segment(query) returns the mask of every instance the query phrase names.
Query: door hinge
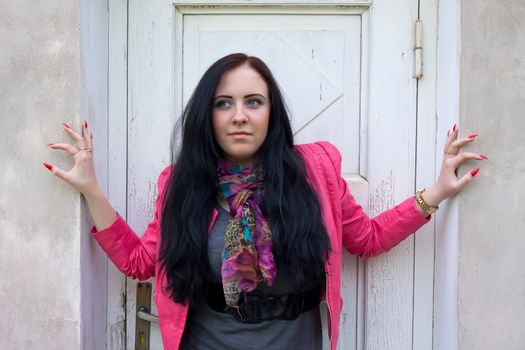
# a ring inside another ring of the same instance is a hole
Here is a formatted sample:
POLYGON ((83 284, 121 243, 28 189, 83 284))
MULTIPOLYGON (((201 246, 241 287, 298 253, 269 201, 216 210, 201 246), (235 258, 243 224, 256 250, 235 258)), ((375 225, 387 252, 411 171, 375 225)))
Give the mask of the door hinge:
POLYGON ((422 56, 422 45, 421 41, 422 37, 422 21, 418 18, 415 23, 414 47, 414 56, 415 72, 414 76, 417 80, 423 76, 422 67, 423 69, 422 56))

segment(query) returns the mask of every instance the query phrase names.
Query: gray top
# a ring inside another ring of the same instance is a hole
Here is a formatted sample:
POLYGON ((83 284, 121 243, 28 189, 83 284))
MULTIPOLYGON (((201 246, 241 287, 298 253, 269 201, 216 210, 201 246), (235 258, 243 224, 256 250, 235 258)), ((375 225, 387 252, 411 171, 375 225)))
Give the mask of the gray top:
MULTIPOLYGON (((319 305, 312 309, 302 313, 295 320, 273 320, 250 324, 237 321, 231 314, 216 312, 205 302, 195 308, 190 308, 187 322, 181 344, 180 349, 184 350, 227 349, 233 350, 260 349, 286 349, 317 350, 322 348, 322 332, 319 305)), ((221 258, 224 245, 224 233, 230 214, 217 203, 218 216, 210 232, 208 239, 208 254, 214 278, 213 282, 221 282, 221 276, 220 272, 222 264, 221 258)), ((269 294, 283 294, 293 291, 293 287, 286 277, 287 273, 285 269, 281 267, 272 286, 268 287, 264 282, 259 284, 256 289, 269 294)))

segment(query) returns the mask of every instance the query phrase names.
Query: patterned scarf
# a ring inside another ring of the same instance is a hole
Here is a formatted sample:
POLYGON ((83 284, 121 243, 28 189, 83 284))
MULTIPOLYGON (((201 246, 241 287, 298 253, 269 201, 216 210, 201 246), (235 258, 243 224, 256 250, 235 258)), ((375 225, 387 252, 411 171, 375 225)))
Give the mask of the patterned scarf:
POLYGON ((227 199, 230 207, 230 216, 225 233, 225 245, 223 253, 221 273, 226 305, 236 307, 241 292, 248 292, 255 289, 258 282, 265 280, 267 285, 271 286, 275 278, 277 271, 272 252, 272 234, 266 218, 262 214, 259 207, 261 205, 264 192, 264 170, 257 168, 233 164, 223 159, 218 160, 218 195, 227 199))

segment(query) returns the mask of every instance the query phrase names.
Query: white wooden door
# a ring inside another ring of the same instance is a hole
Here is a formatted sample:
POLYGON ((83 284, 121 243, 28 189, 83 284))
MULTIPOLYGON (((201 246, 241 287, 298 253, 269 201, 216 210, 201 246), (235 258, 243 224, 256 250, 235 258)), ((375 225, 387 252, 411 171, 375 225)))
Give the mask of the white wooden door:
MULTIPOLYGON (((169 140, 171 129, 204 71, 218 58, 233 52, 242 52, 262 58, 270 67, 282 89, 291 114, 297 144, 327 139, 339 148, 343 156, 343 172, 352 193, 371 218, 414 194, 416 167, 415 161, 417 104, 417 81, 413 77, 413 26, 418 14, 418 1, 359 0, 351 1, 238 1, 171 1, 163 0, 147 1, 129 0, 127 11, 127 170, 127 222, 141 235, 153 215, 157 176, 169 161, 169 140)), ((365 261, 345 253, 342 283, 343 308, 340 327, 339 349, 432 349, 432 308, 421 308, 417 301, 432 301, 432 278, 416 278, 414 271, 414 257, 423 255, 431 263, 432 246, 416 246, 412 236, 387 254, 365 261)), ((126 279, 126 349, 134 349, 136 280, 126 279)), ((158 326, 152 325, 151 349, 162 349, 158 326)), ((326 338, 325 308, 323 308, 324 333, 326 338)), ((157 313, 152 298, 153 312, 157 313)))

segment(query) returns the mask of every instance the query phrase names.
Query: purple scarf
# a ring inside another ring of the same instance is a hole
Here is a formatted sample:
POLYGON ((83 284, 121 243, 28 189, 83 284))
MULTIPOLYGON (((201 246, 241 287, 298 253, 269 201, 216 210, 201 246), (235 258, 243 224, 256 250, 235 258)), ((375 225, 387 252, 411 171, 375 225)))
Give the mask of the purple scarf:
POLYGON ((222 258, 222 266, 221 273, 225 299, 227 306, 236 307, 241 292, 248 292, 255 289, 258 282, 265 280, 268 286, 271 286, 275 278, 277 271, 272 252, 272 234, 266 218, 262 214, 259 207, 261 205, 264 192, 264 173, 261 169, 233 164, 220 158, 218 164, 218 192, 220 196, 227 199, 230 207, 230 216, 225 233, 225 245, 222 258))

